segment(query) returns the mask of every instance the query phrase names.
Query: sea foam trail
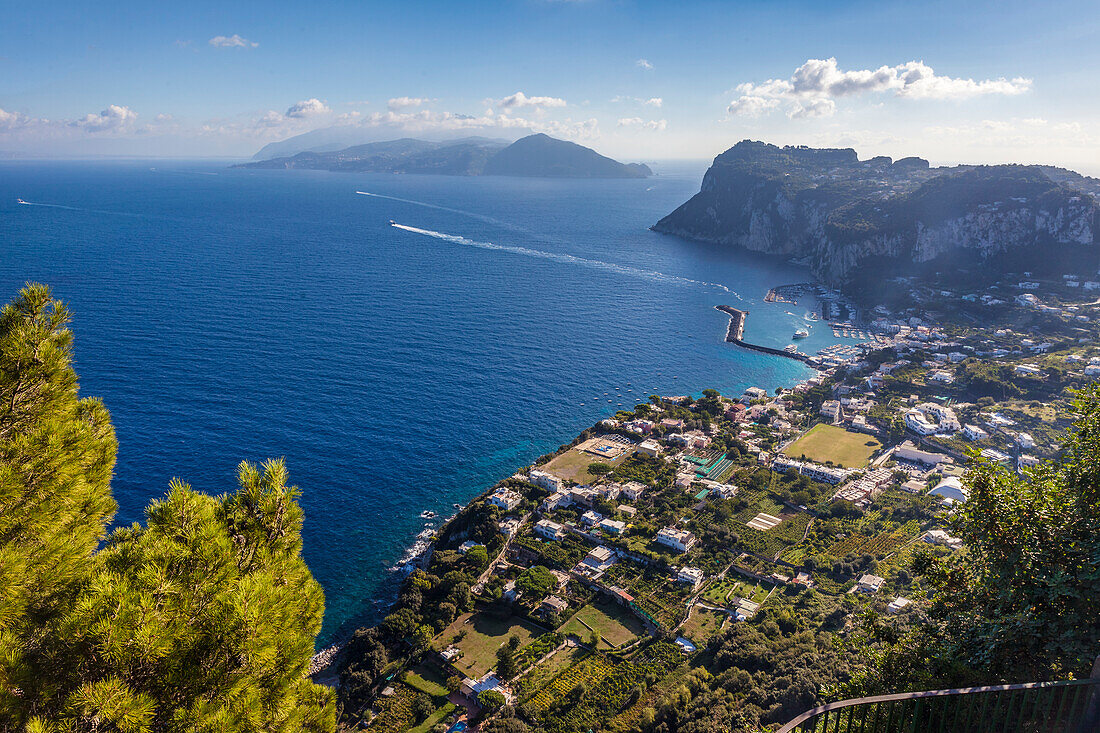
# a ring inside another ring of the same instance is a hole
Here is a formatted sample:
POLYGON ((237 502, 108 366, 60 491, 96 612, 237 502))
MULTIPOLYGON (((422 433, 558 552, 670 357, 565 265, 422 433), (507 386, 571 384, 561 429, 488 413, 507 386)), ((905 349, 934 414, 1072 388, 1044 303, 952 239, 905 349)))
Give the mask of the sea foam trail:
POLYGON ((618 274, 660 282, 673 283, 689 286, 700 286, 717 288, 740 299, 742 297, 722 284, 703 281, 652 271, 561 253, 550 252, 518 246, 504 245, 473 240, 457 235, 448 234, 401 224, 393 223, 393 227, 406 231, 439 239, 461 245, 496 251, 500 251, 612 272, 618 274))
POLYGON ((72 211, 88 213, 128 217, 143 218, 142 214, 123 212, 99 210, 90 209, 50 203, 20 201, 19 205, 53 208, 72 211))
POLYGON ((356 194, 377 198, 385 199, 443 211, 464 216, 517 231, 527 231, 517 226, 492 217, 471 212, 442 206, 425 202, 386 195, 356 190, 356 194))

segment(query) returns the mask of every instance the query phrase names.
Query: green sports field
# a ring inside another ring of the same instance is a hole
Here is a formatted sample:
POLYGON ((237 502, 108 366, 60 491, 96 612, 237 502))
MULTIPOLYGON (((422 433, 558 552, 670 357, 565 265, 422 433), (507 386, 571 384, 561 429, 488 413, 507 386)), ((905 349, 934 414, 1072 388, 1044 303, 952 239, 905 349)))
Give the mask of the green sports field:
POLYGON ((867 466, 871 456, 882 447, 881 443, 870 435, 848 431, 840 427, 822 423, 816 425, 790 445, 783 451, 787 456, 797 459, 804 455, 807 459, 821 463, 830 461, 834 464, 847 468, 859 469, 867 466))

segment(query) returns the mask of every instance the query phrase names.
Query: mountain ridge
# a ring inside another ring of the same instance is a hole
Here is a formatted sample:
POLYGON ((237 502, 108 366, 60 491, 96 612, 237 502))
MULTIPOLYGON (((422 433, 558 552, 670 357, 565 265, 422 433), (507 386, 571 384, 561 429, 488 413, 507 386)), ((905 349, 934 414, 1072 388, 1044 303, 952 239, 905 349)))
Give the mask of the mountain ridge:
POLYGON ((470 176, 491 175, 527 177, 576 178, 643 178, 653 174, 645 164, 624 164, 602 155, 589 148, 539 133, 527 136, 510 144, 489 138, 473 137, 443 142, 406 138, 357 145, 330 152, 303 151, 291 156, 252 161, 234 167, 261 169, 302 169, 359 172, 379 172, 470 176))

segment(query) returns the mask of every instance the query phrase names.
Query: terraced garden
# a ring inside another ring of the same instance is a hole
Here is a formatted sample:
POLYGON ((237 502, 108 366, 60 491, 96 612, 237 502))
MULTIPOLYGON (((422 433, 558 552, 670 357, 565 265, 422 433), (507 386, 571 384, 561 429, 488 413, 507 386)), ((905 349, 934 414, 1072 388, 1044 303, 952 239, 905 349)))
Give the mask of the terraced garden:
POLYGON ((592 603, 578 610, 568 622, 558 630, 562 634, 573 634, 586 641, 594 630, 598 633, 609 648, 616 648, 632 641, 645 632, 643 626, 630 611, 614 603, 592 603))
POLYGON ((835 557, 843 557, 849 554, 870 554, 880 557, 884 556, 918 535, 921 527, 916 520, 911 520, 897 529, 872 535, 854 533, 827 548, 827 552, 835 557))

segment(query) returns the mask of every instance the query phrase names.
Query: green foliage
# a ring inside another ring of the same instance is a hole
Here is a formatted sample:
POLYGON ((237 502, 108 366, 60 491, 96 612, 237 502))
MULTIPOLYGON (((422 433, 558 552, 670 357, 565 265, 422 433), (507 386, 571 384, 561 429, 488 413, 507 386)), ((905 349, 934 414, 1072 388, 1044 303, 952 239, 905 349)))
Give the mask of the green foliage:
POLYGON ((605 462, 592 462, 587 469, 588 473, 592 476, 601 476, 606 475, 612 472, 613 468, 611 465, 605 462))
POLYGON ((0 720, 33 730, 88 731, 332 731, 335 723, 331 692, 306 678, 323 609, 323 595, 300 556, 302 515, 282 461, 268 462, 262 470, 242 462, 237 493, 209 498, 174 480, 167 498, 152 503, 146 512, 147 525, 118 529, 96 553, 114 505, 108 490, 116 445, 106 410, 96 401, 77 399, 77 379, 70 366, 71 334, 64 328, 68 315, 43 286, 30 286, 0 314, 0 595, 0 720))
POLYGON ((948 639, 948 653, 997 677, 1021 677, 1032 680, 1087 672, 1096 653, 1096 630, 1100 628, 1100 610, 1095 601, 1100 595, 1100 389, 1093 387, 1081 394, 1074 407, 1079 416, 1060 462, 1044 466, 1021 478, 996 464, 980 462, 966 475, 969 497, 953 527, 967 544, 967 553, 933 564, 931 578, 937 589, 935 612, 948 639))
POLYGON ((487 566, 489 561, 487 549, 481 545, 477 545, 469 550, 466 554, 466 559, 469 564, 477 570, 482 570, 487 566))
POLYGON ((540 599, 547 595, 556 584, 556 579, 545 566, 536 565, 523 571, 516 580, 516 589, 526 598, 532 600, 540 599))
POLYGON ((494 690, 487 690, 478 694, 478 704, 487 712, 492 712, 498 710, 506 703, 506 699, 503 694, 494 690))
POLYGON ((94 553, 116 508, 109 487, 117 445, 107 411, 97 399, 79 399, 76 373, 71 368, 72 333, 68 329, 69 313, 62 304, 52 299, 46 286, 28 285, 14 302, 0 310, 0 602, 0 719, 23 721, 24 705, 10 694, 11 688, 27 685, 28 694, 59 671, 45 665, 60 623, 92 572, 94 553))

